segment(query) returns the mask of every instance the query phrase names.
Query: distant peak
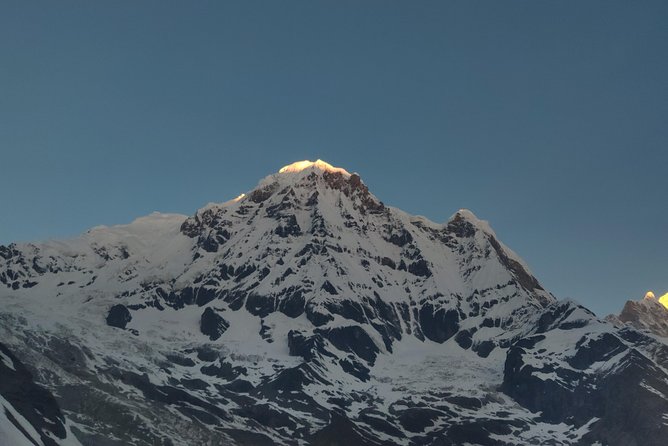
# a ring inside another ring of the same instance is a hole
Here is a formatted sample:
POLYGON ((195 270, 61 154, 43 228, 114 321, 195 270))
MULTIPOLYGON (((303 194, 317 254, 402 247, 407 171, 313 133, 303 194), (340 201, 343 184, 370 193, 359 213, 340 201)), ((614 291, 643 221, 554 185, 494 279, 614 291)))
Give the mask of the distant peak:
POLYGON ((484 220, 480 220, 473 212, 467 209, 459 209, 456 213, 451 216, 448 221, 449 223, 461 221, 466 221, 483 230, 491 235, 495 235, 495 234, 488 222, 484 220))
POLYGON ((343 168, 336 167, 319 159, 315 161, 304 160, 295 162, 291 164, 285 166, 279 170, 279 173, 295 173, 303 171, 311 168, 318 169, 324 171, 336 173, 340 173, 346 176, 352 175, 343 168))
POLYGON ((467 209, 459 209, 457 212, 450 217, 450 220, 457 218, 463 218, 467 220, 470 220, 474 222, 478 222, 479 220, 472 211, 471 211, 467 209))
POLYGON ((668 293, 665 294, 658 298, 657 299, 653 291, 648 291, 645 295, 644 299, 649 300, 655 300, 662 304, 662 305, 668 309, 668 293))

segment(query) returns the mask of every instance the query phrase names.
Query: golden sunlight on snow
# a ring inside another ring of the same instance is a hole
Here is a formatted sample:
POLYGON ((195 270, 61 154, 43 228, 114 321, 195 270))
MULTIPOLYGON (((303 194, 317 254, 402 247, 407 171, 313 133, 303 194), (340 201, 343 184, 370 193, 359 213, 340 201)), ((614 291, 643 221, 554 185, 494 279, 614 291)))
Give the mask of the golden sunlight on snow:
POLYGON ((658 298, 658 300, 662 305, 668 309, 668 293, 665 294, 658 298))
POLYGON ((668 292, 657 299, 653 291, 648 291, 645 296, 645 299, 653 299, 658 300, 658 302, 668 309, 668 292))
POLYGON ((279 171, 279 173, 294 173, 302 171, 309 168, 314 167, 324 171, 339 173, 346 175, 351 175, 346 170, 341 168, 335 167, 328 163, 319 159, 314 162, 307 160, 299 161, 283 167, 279 171))

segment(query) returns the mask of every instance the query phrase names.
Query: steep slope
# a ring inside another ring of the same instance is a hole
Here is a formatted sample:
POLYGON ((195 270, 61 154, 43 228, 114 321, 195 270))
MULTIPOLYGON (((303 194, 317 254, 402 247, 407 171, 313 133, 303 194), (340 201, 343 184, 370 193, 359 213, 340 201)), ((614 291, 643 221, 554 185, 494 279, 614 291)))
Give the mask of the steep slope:
POLYGON ((586 310, 569 302, 556 305, 542 317, 544 322, 533 335, 517 342, 509 349, 506 360, 502 390, 528 409, 541 412, 541 419, 549 423, 563 422, 576 426, 590 426, 583 438, 583 444, 601 443, 615 445, 662 445, 665 441, 668 406, 668 346, 629 327, 618 330, 612 330, 610 324, 594 320, 586 310))
MULTIPOLYGON (((606 390, 575 416, 566 393, 587 381, 590 393, 622 376, 639 386, 653 389, 643 401, 665 410, 666 355, 659 344, 628 329, 618 330, 572 302, 558 302, 531 274, 521 259, 501 243, 488 225, 463 209, 442 225, 408 214, 379 202, 357 175, 320 161, 291 164, 262 180, 252 191, 226 203, 208 205, 193 216, 154 214, 123 226, 94 228, 75 240, 0 246, 0 300, 0 335, 21 360, 30 366, 37 383, 50 389, 82 444, 330 444, 343 438, 355 444, 519 444, 529 443, 578 444, 600 440, 619 445, 604 432, 620 415, 607 408, 618 400, 606 390), (618 340, 628 354, 611 357, 608 349, 588 349, 601 336, 618 340), (532 399, 533 393, 558 395, 559 402, 532 399)), ((631 436, 652 445, 651 436, 667 433, 665 423, 650 420, 631 436)))
POLYGON ((72 434, 61 411, 53 395, 48 391, 34 382, 30 373, 5 345, 0 342, 0 444, 16 446, 29 445, 51 446, 64 445, 81 445, 72 434))

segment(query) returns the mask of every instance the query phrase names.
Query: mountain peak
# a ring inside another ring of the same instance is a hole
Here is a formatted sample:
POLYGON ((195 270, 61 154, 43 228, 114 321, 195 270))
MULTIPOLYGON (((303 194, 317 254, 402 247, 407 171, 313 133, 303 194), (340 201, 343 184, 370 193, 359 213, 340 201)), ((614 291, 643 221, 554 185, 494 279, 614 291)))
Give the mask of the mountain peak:
POLYGON ((328 172, 336 173, 340 173, 347 177, 352 176, 349 172, 342 168, 336 167, 322 160, 318 159, 319 160, 313 161, 308 160, 298 161, 283 167, 279 170, 279 174, 290 173, 297 173, 309 169, 316 169, 328 172))
POLYGON ((497 236, 487 221, 479 219, 471 210, 467 209, 460 209, 456 212, 448 219, 447 224, 450 225, 461 224, 462 222, 466 222, 476 228, 481 229, 485 232, 493 236, 497 236))
POLYGON ((448 220, 448 222, 459 221, 468 221, 474 224, 486 223, 481 220, 471 211, 467 209, 460 209, 452 215, 448 220))
POLYGON ((648 291, 645 295, 644 299, 647 300, 656 300, 666 308, 668 309, 668 293, 667 293, 663 295, 658 298, 656 297, 654 292, 652 291, 648 291))
MULTIPOLYGON (((349 200, 354 201, 353 207, 364 213, 368 211, 375 212, 382 212, 386 207, 374 196, 370 192, 357 173, 351 173, 342 168, 336 167, 319 159, 315 161, 306 160, 295 162, 283 167, 279 171, 264 178, 258 184, 247 196, 251 202, 260 203, 272 197, 276 200, 285 200, 290 201, 295 198, 285 198, 286 194, 292 196, 300 190, 305 203, 315 200, 317 196, 313 196, 314 191, 328 196, 330 200, 339 200, 341 196, 330 194, 327 190, 334 190, 339 192, 349 200)), ((287 202, 283 202, 282 206, 287 206, 287 202)))
MULTIPOLYGON (((263 179, 255 189, 226 203, 208 205, 191 216, 153 214, 123 226, 98 228, 75 240, 0 247, 0 444, 17 444, 5 428, 28 435, 21 444, 38 444, 29 436, 44 431, 42 444, 63 446, 80 443, 64 433, 72 416, 83 435, 81 444, 95 443, 97 438, 116 438, 125 443, 160 444, 327 444, 344 437, 352 444, 396 444, 420 446, 448 439, 459 445, 469 439, 478 444, 623 444, 629 437, 649 446, 663 445, 668 426, 648 416, 626 420, 641 407, 666 407, 668 389, 662 345, 646 335, 600 323, 592 313, 570 301, 559 302, 542 287, 519 257, 500 241, 485 221, 462 208, 444 225, 381 204, 359 177, 320 161, 301 161, 263 179), (73 410, 54 412, 62 401, 67 409, 102 404, 94 414, 73 410), (37 406, 24 402, 37 394, 37 406), (119 416, 97 416, 108 409, 119 416), (23 367, 17 357, 32 361, 23 367)), ((640 327, 668 337, 668 313, 655 298, 643 300, 634 311, 640 327)))
POLYGON ((619 315, 609 315, 606 319, 614 324, 629 324, 637 329, 647 331, 663 337, 668 337, 668 292, 657 299, 653 291, 648 291, 642 300, 631 300, 627 301, 619 315))

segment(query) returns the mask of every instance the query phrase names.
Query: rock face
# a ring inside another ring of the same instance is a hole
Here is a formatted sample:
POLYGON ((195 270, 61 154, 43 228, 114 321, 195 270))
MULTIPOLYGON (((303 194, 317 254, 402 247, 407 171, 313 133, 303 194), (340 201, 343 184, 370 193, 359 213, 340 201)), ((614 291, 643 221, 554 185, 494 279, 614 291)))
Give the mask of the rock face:
POLYGON ((668 338, 668 309, 655 298, 650 293, 643 299, 638 301, 628 300, 619 316, 611 315, 606 319, 619 326, 624 325, 630 325, 639 330, 649 332, 662 337, 668 338))
POLYGON ((111 307, 106 318, 107 325, 114 327, 120 328, 124 329, 126 326, 132 319, 130 312, 126 306, 118 304, 111 307))
POLYGON ((229 327, 229 323, 213 309, 209 307, 205 309, 201 317, 200 324, 200 329, 203 334, 209 337, 210 340, 214 341, 218 339, 225 331, 229 327))
POLYGON ((73 241, 0 246, 0 304, 0 334, 0 338, 26 368, 17 373, 52 395, 66 436, 48 435, 57 444, 136 445, 333 444, 406 445, 459 444, 496 445, 537 444, 650 444, 668 435, 662 416, 667 410, 667 347, 661 342, 630 327, 603 322, 574 302, 556 300, 535 278, 520 258, 503 245, 487 223, 462 209, 441 225, 382 204, 357 175, 319 161, 295 163, 262 180, 255 189, 227 203, 209 205, 190 216, 154 214, 123 226, 94 228, 73 241), (653 409, 654 417, 639 417, 641 406, 653 409))
POLYGON ((0 444, 42 444, 46 446, 56 446, 62 441, 71 441, 71 434, 65 426, 65 419, 53 395, 45 388, 35 383, 31 374, 21 361, 4 345, 0 342, 0 410, 0 444))
POLYGON ((656 343, 653 339, 628 328, 617 331, 602 330, 599 323, 588 321, 583 308, 573 307, 573 312, 560 326, 587 321, 586 325, 575 328, 550 330, 545 334, 532 335, 517 342, 509 349, 505 364, 502 390, 531 411, 540 411, 543 420, 554 423, 564 422, 583 427, 596 420, 582 439, 586 442, 600 441, 606 444, 635 444, 658 445, 665 443, 665 427, 647 414, 665 413, 668 408, 666 397, 668 393, 668 346, 656 343))

